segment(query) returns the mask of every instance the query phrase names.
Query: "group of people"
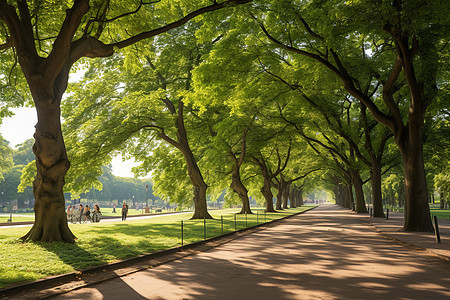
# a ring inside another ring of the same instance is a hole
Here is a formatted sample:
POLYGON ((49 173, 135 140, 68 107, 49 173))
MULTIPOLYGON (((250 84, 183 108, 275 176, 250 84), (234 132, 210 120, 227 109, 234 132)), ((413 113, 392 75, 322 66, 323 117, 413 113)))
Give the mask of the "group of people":
POLYGON ((75 216, 79 217, 80 224, 83 221, 99 222, 101 218, 102 215, 99 207, 96 203, 94 206, 94 210, 92 213, 92 217, 91 215, 91 211, 89 205, 85 205, 84 208, 82 204, 79 204, 79 206, 78 210, 74 207, 76 206, 69 205, 66 212, 67 216, 75 216))
MULTIPOLYGON (((66 212, 67 216, 71 218, 74 216, 79 217, 79 222, 85 221, 98 222, 100 221, 102 215, 99 207, 96 203, 94 206, 94 210, 92 213, 92 217, 91 215, 91 211, 89 205, 85 205, 84 208, 82 204, 79 204, 79 206, 78 210, 74 207, 76 206, 69 205, 66 212)), ((122 221, 125 221, 128 213, 128 206, 125 201, 124 203, 123 201, 122 212, 122 221)), ((114 211, 112 212, 115 212, 115 208, 114 206, 114 211)))

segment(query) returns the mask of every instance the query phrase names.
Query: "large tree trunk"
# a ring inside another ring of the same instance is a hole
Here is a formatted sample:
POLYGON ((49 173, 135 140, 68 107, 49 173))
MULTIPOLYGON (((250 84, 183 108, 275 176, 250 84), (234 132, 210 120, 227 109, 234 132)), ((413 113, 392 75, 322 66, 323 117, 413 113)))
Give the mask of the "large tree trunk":
POLYGON ((204 180, 199 168, 189 147, 185 147, 182 151, 184 155, 188 170, 189 176, 193 185, 193 194, 194 210, 194 214, 191 219, 212 219, 212 217, 209 213, 207 209, 207 196, 206 198, 207 185, 204 180))
POLYGON ((342 207, 344 207, 342 193, 342 188, 340 184, 335 184, 333 191, 335 195, 335 200, 336 204, 342 207))
POLYGON ((207 186, 203 181, 203 184, 194 184, 193 190, 194 194, 193 196, 194 208, 194 215, 190 218, 193 219, 212 219, 212 217, 209 213, 207 209, 206 198, 206 194, 207 186))
MULTIPOLYGON (((291 187, 289 190, 289 199, 291 203, 291 206, 293 202, 296 208, 297 207, 299 206, 299 200, 297 195, 298 195, 297 189, 295 187, 291 187)), ((292 206, 291 207, 292 209, 292 206)))
POLYGON ((350 184, 348 184, 347 187, 347 195, 346 199, 347 203, 347 208, 351 209, 351 210, 355 211, 355 207, 356 207, 354 200, 353 191, 353 186, 350 184))
POLYGON ((38 120, 34 136, 35 142, 33 149, 36 159, 37 175, 33 183, 33 191, 35 198, 35 203, 34 207, 35 215, 35 222, 31 230, 21 240, 41 241, 45 242, 62 241, 74 243, 75 237, 69 229, 65 212, 65 201, 63 192, 64 178, 70 166, 67 156, 62 134, 60 120, 60 104, 62 93, 55 95, 55 91, 62 85, 64 85, 64 80, 61 84, 57 78, 56 87, 45 88, 49 82, 41 82, 33 83, 29 81, 30 86, 35 102, 38 120))
MULTIPOLYGON (((292 184, 288 183, 287 183, 283 191, 282 197, 283 209, 288 209, 289 193, 290 185, 292 184)), ((293 205, 291 200, 291 208, 295 208, 295 202, 293 205)))
POLYGON ((382 199, 381 182, 381 166, 377 159, 375 155, 371 155, 371 181, 372 193, 373 215, 375 217, 385 217, 383 209, 382 199))
POLYGON ((351 172, 351 177, 353 185, 355 190, 356 203, 355 211, 358 213, 367 213, 367 209, 365 203, 363 190, 362 185, 363 184, 359 174, 359 170, 352 169, 351 172))
POLYGON ((431 222, 428 200, 428 195, 423 158, 422 135, 422 126, 421 122, 411 122, 412 117, 410 116, 409 135, 405 142, 400 144, 399 149, 403 160, 405 181, 404 185, 405 199, 404 217, 405 221, 403 229, 406 231, 431 232, 434 230, 433 226, 431 222))
POLYGON ((303 189, 301 187, 298 191, 298 201, 297 206, 299 206, 299 207, 304 205, 303 193, 303 189))
POLYGON ((178 108, 176 124, 178 144, 162 133, 161 137, 179 149, 182 153, 185 159, 190 179, 193 185, 193 192, 194 214, 191 219, 212 219, 212 218, 207 209, 207 196, 206 198, 207 185, 204 180, 193 153, 190 147, 184 122, 184 102, 180 99, 178 103, 178 108))
POLYGON ((261 187, 261 191, 265 199, 265 204, 266 206, 265 211, 268 212, 276 212, 273 207, 273 195, 271 189, 271 182, 269 178, 264 177, 264 183, 262 189, 261 187))
POLYGON ((277 188, 278 192, 276 198, 276 210, 282 210, 282 198, 283 190, 281 184, 279 184, 277 185, 278 189, 277 188))
POLYGON ((239 168, 236 164, 234 170, 233 168, 232 177, 232 181, 230 185, 231 189, 238 195, 242 202, 242 208, 240 212, 240 214, 252 214, 252 212, 250 206, 248 194, 248 191, 244 185, 241 180, 239 169, 239 168))
POLYGON ((290 208, 296 208, 297 206, 297 201, 293 195, 292 190, 294 190, 295 189, 291 188, 292 183, 289 183, 286 189, 286 195, 285 193, 286 203, 289 199, 290 208))

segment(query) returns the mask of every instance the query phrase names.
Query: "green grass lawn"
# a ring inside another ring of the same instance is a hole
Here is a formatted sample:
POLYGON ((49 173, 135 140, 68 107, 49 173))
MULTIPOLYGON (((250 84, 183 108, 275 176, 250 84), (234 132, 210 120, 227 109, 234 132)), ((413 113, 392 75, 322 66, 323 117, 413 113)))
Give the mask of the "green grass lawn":
MULTIPOLYGON (((18 217, 13 214, 12 219, 13 222, 21 222, 30 221, 34 221, 34 215, 27 217, 18 217)), ((0 223, 7 223, 7 221, 11 218, 8 216, 0 216, 0 223)))
MULTIPOLYGON (((13 213, 12 216, 13 222, 17 222, 34 221, 34 213, 13 213)), ((121 211, 120 209, 116 209, 116 213, 112 213, 112 208, 106 208, 102 210, 102 215, 105 216, 110 216, 121 217, 121 211)), ((7 223, 10 217, 10 214, 4 213, 0 216, 0 223, 7 223)), ((129 215, 142 215, 143 211, 142 210, 130 209, 129 211, 129 215)), ((174 212, 172 211, 162 210, 162 212, 160 213, 174 212)))
MULTIPOLYGON (((188 220, 193 213, 162 216, 141 220, 134 220, 130 218, 125 222, 69 224, 72 231, 78 239, 75 245, 61 242, 51 243, 33 242, 23 243, 18 239, 27 233, 30 227, 0 228, 0 284, 0 288, 19 283, 84 269, 89 267, 113 262, 147 253, 151 253, 165 249, 181 246, 181 221, 183 221, 184 233, 184 245, 204 239, 203 229, 205 224, 203 220, 188 220)), ((222 234, 222 223, 224 233, 243 228, 252 226, 262 222, 281 218, 311 208, 311 206, 305 206, 300 208, 290 209, 281 212, 264 214, 262 209, 253 209, 254 215, 236 215, 236 226, 235 222, 235 213, 237 209, 214 210, 209 212, 215 219, 206 221, 206 237, 210 238, 222 234)))
MULTIPOLYGON (((450 220, 450 210, 444 210, 439 208, 439 204, 433 204, 435 205, 430 205, 430 212, 431 216, 437 216, 438 219, 441 219, 450 220)), ((403 213, 404 209, 402 208, 394 207, 396 208, 390 208, 390 212, 392 212, 392 210, 395 212, 399 212, 403 213)))
POLYGON ((432 209, 430 209, 430 212, 432 216, 436 215, 438 219, 443 219, 450 220, 450 210, 432 209))

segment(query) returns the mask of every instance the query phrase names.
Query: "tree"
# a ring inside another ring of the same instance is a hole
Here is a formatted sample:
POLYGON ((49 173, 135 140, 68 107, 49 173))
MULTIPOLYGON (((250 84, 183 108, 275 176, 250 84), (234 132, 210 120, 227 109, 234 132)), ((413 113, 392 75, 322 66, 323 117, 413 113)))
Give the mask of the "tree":
MULTIPOLYGON (((438 62, 440 49, 445 49, 445 21, 441 14, 449 9, 448 4, 441 1, 428 1, 424 6, 422 2, 408 2, 397 0, 392 2, 378 1, 330 1, 325 4, 320 1, 308 1, 301 5, 295 5, 289 1, 281 1, 272 7, 272 12, 258 18, 263 32, 273 45, 291 53, 308 57, 324 67, 341 81, 348 92, 366 106, 376 120, 389 128, 393 134, 403 160, 405 179, 405 192, 406 202, 404 231, 433 231, 430 219, 423 156, 423 126, 426 109, 436 96, 439 66, 438 62), (365 87, 377 90, 376 94, 382 98, 383 103, 378 102, 370 97, 371 93, 365 87), (282 33, 280 24, 292 23, 286 35, 282 33), (409 105, 403 102, 404 97, 409 98, 409 105), (371 49, 372 54, 366 55, 366 49, 371 49), (366 40, 374 40, 372 47, 366 40), (403 80, 406 88, 400 89, 403 80)), ((262 11, 269 11, 266 6, 262 11)))
MULTIPOLYGON (((156 1, 146 4, 139 2, 136 9, 130 9, 134 2, 118 4, 108 1, 99 3, 90 7, 88 0, 75 0, 71 6, 65 1, 58 4, 40 1, 29 5, 26 1, 18 1, 16 5, 8 4, 6 0, 0 0, 0 20, 4 23, 0 49, 13 48, 29 87, 37 111, 38 121, 36 126, 34 152, 36 156, 37 175, 33 185, 35 197, 35 222, 32 229, 21 239, 37 241, 64 241, 73 243, 75 238, 67 224, 63 193, 64 177, 70 166, 61 130, 60 117, 60 103, 67 86, 70 70, 74 63, 84 57, 94 58, 111 56, 116 50, 132 45, 144 39, 153 37, 184 24, 193 18, 204 13, 221 9, 229 5, 247 3, 249 0, 236 0, 200 6, 180 19, 173 21, 169 12, 166 25, 154 16, 152 22, 148 22, 152 28, 144 27, 136 22, 140 17, 159 15, 155 11, 164 11, 164 6, 167 2, 156 1), (100 39, 107 32, 116 32, 112 35, 116 40, 100 39), (139 32, 129 37, 126 24, 139 32)), ((185 3, 180 1, 180 6, 185 3)))
MULTIPOLYGON (((248 190, 243 182, 241 168, 245 161, 247 153, 247 136, 251 126, 244 127, 240 136, 240 143, 234 142, 229 133, 233 131, 231 126, 222 126, 225 124, 221 124, 221 130, 213 135, 220 136, 220 148, 225 147, 226 156, 230 157, 232 162, 231 173, 231 182, 229 186, 242 202, 242 206, 240 214, 252 214, 248 193, 248 190), (228 137, 225 136, 226 133, 228 137)), ((234 116, 233 124, 229 124, 229 122, 223 123, 231 125, 236 125, 236 119, 234 116)), ((232 118, 227 118, 226 121, 228 121, 232 118)), ((215 155, 218 152, 216 148, 215 155)), ((238 128, 241 127, 239 123, 238 128)))
POLYGON ((9 141, 8 143, 1 135, 0 137, 0 181, 4 179, 3 177, 3 173, 8 170, 13 166, 13 158, 12 154, 13 152, 9 145, 9 141))
MULTIPOLYGON (((206 130, 201 130, 202 122, 198 117, 194 107, 185 101, 192 88, 191 72, 201 61, 202 55, 208 51, 214 41, 200 43, 194 34, 201 26, 203 22, 192 22, 175 30, 170 34, 159 37, 158 42, 152 45, 142 45, 139 51, 144 58, 143 63, 120 57, 110 60, 109 64, 115 66, 107 69, 101 76, 90 70, 87 77, 71 89, 74 93, 64 104, 64 114, 67 120, 64 126, 67 130, 69 144, 73 145, 75 162, 81 162, 84 169, 76 173, 77 178, 89 173, 83 163, 87 160, 93 159, 91 166, 99 166, 100 161, 95 162, 97 155, 104 162, 110 160, 112 151, 128 151, 128 155, 134 155, 136 159, 147 164, 144 168, 149 171, 147 155, 153 159, 166 160, 169 149, 175 149, 183 155, 185 162, 175 167, 180 171, 172 179, 159 173, 154 173, 158 187, 160 184, 159 175, 174 182, 186 173, 191 183, 191 195, 194 205, 194 219, 211 218, 206 205, 207 185, 198 162, 201 151, 196 151, 193 136, 201 137, 206 130), (142 151, 142 147, 150 149, 149 144, 160 143, 171 145, 163 151, 142 151), (108 81, 108 88, 99 84, 104 81, 108 81), (80 152, 79 147, 86 148, 90 150, 80 152), (93 158, 89 158, 96 148, 96 153, 93 158), (173 63, 173 58, 177 58, 178 64, 173 63), (114 136, 105 141, 107 135, 114 136), (76 102, 84 104, 77 107, 76 102)), ((172 194, 171 201, 186 201, 186 199, 179 199, 172 194)), ((171 189, 180 189, 179 184, 171 189)), ((93 69, 99 68, 93 65, 93 69)))

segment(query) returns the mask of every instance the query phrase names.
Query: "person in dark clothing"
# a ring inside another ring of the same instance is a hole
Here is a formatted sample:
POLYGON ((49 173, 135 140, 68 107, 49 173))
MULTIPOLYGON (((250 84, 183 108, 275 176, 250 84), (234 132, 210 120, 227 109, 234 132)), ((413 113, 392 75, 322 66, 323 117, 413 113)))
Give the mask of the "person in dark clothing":
POLYGON ((127 206, 126 202, 123 202, 122 213, 122 221, 125 221, 127 216, 128 210, 128 204, 127 206))

